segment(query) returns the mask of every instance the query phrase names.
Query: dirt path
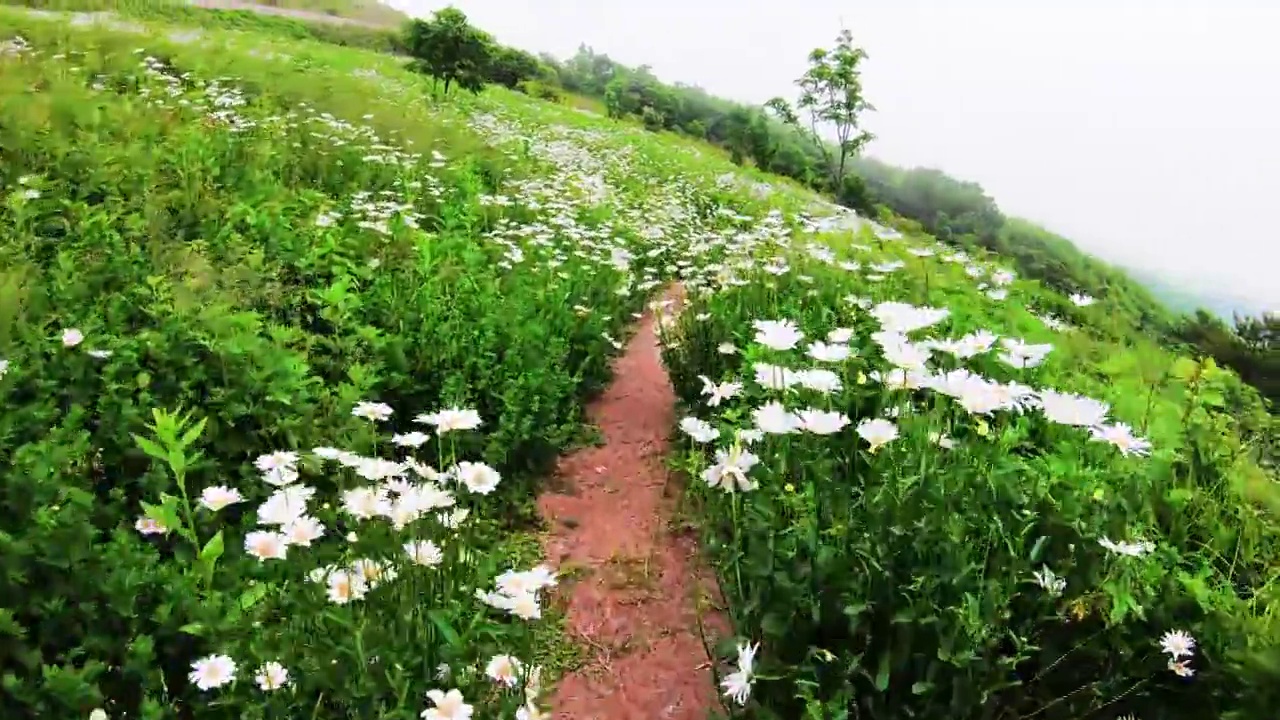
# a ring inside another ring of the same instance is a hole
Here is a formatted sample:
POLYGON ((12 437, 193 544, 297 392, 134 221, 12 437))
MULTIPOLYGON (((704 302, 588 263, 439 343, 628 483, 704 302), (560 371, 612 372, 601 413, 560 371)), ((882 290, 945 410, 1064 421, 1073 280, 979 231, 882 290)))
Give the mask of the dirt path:
POLYGON ((353 19, 334 16, 323 13, 264 5, 244 0, 187 0, 190 5, 201 8, 227 10, 246 10, 263 14, 284 16, 307 21, 353 25, 384 30, 385 26, 353 19))
MULTIPOLYGON (((697 565, 693 539, 674 536, 667 527, 672 503, 663 495, 666 484, 665 454, 674 418, 674 394, 659 356, 652 312, 648 312, 622 355, 615 362, 613 384, 588 409, 588 417, 602 429, 605 444, 575 452, 562 459, 557 471, 565 486, 544 495, 538 502, 551 530, 544 547, 549 562, 577 580, 565 580, 569 632, 590 648, 586 665, 562 679, 549 703, 560 720, 704 720, 718 703, 709 661, 697 629, 697 598, 708 594, 718 600, 713 579, 697 565)), ((703 618, 710 634, 724 632, 724 619, 714 615, 703 618)))

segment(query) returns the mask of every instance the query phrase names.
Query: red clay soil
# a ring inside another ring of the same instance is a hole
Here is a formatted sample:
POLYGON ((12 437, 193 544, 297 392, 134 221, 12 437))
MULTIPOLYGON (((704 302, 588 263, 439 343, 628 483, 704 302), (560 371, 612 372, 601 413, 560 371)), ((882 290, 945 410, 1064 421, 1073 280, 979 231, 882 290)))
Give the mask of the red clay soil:
MULTIPOLYGON (((664 495, 667 473, 663 463, 674 418, 674 394, 659 355, 653 317, 650 311, 614 366, 614 383, 587 409, 588 417, 602 429, 604 445, 586 448, 562 458, 557 473, 566 485, 542 496, 538 504, 551 529, 543 547, 549 562, 567 576, 563 583, 569 632, 588 648, 588 661, 562 679, 548 703, 560 720, 705 720, 719 703, 710 663, 698 630, 698 597, 720 599, 713 579, 697 564, 695 543, 668 530, 672 501, 664 495)), ((727 625, 714 611, 703 611, 703 625, 711 646, 727 625)))

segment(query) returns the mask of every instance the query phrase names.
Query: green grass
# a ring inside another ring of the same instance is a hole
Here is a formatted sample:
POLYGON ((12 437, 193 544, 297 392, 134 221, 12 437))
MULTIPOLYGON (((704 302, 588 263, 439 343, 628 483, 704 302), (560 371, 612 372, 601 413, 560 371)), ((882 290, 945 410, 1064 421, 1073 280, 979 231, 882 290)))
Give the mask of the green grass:
MULTIPOLYGON (((393 28, 398 26, 408 19, 407 15, 377 0, 241 0, 247 3, 289 10, 297 10, 393 28)), ((107 11, 137 14, 152 11, 171 11, 176 8, 196 9, 184 0, 13 0, 10 4, 19 5, 56 11, 107 11)))
POLYGON ((458 688, 480 717, 512 717, 522 694, 498 689, 481 671, 496 653, 543 665, 548 677, 579 660, 555 606, 526 621, 478 600, 502 571, 536 564, 534 498, 556 453, 583 441, 582 403, 608 382, 609 362, 637 312, 667 282, 683 281, 692 303, 664 332, 664 356, 684 408, 717 429, 722 451, 767 400, 843 413, 852 423, 838 433, 767 436, 749 447, 761 460, 746 473, 758 488, 730 494, 695 479, 716 460, 709 447, 681 445, 673 460, 694 476, 686 506, 720 572, 737 640, 762 643, 750 701, 732 712, 755 718, 899 718, 1258 717, 1275 703, 1276 481, 1254 463, 1253 439, 1273 431, 1270 419, 1232 374, 1176 356, 1112 323, 1105 303, 1080 309, 1033 281, 1015 279, 999 301, 975 285, 1005 263, 992 254, 957 263, 909 252, 934 247, 929 237, 879 238, 871 229, 806 233, 803 216, 828 216, 830 207, 793 183, 732 166, 722 151, 592 114, 590 104, 551 105, 502 90, 443 98, 395 59, 255 16, 140 7, 91 22, 0 7, 0 210, 0 560, 0 705, 4 716, 84 717, 100 706, 114 718, 419 717, 427 690, 458 688), (891 369, 877 320, 847 296, 949 308, 947 319, 910 337, 957 337, 977 329, 1054 346, 1042 366, 1015 370, 986 353, 958 361, 936 351, 931 370, 965 367, 994 379, 1096 396, 1154 446, 1150 457, 1130 457, 1034 410, 971 415, 937 392, 896 390, 874 380, 891 369), (768 391, 754 381, 756 361, 803 369, 820 363, 755 343, 753 320, 792 319, 810 340, 848 327, 853 358, 826 366, 844 382, 840 391, 768 391), (254 463, 276 451, 298 452, 296 483, 315 489, 306 507, 325 535, 261 561, 246 546, 276 490, 254 463), (388 471, 418 488, 438 482, 429 511, 402 502, 363 509, 388 471), (237 661, 237 683, 202 691, 187 678, 193 661, 216 653, 237 661), (1168 670, 1156 640, 1170 629, 1195 635, 1194 679, 1168 670), (374 578, 371 560, 399 573, 350 603, 307 576, 374 578), (477 411, 481 426, 437 436, 413 416, 454 406, 477 411), (873 454, 853 430, 860 421, 896 411, 900 437, 873 454), (501 475, 496 490, 431 476, 460 462, 485 463, 501 475), (289 668, 290 687, 264 694, 252 675, 267 660, 289 668), (1113 557, 1099 538, 1152 540, 1156 550, 1139 558, 1113 557), (745 384, 740 395, 708 407, 699 376, 745 384), (437 567, 408 563, 403 544, 431 540, 442 548, 437 567), (214 511, 197 503, 206 488, 235 488, 245 501, 214 511), (1040 590, 1030 573, 1048 566, 1068 582, 1060 597, 1040 590), (382 422, 352 415, 366 402, 385 402, 393 414, 382 422), (1042 318, 1051 309, 1076 329, 1055 331, 1042 318), (902 261, 877 281, 871 263, 902 261), (160 523, 167 533, 140 534, 137 523, 160 523), (442 502, 470 513, 452 524, 442 502), (947 451, 930 438, 939 431, 956 441, 947 451))
POLYGON ((257 4, 275 7, 300 10, 353 20, 363 23, 392 27, 397 27, 408 19, 407 15, 377 0, 252 0, 257 4))
MULTIPOLYGON (((112 714, 205 703, 184 677, 192 659, 223 651, 245 663, 273 655, 292 669, 297 690, 326 717, 420 711, 423 688, 407 687, 408 678, 432 678, 441 662, 463 669, 500 647, 527 657, 562 653, 468 598, 508 564, 503 548, 528 533, 533 483, 559 451, 578 437, 581 401, 606 378, 610 335, 620 336, 644 298, 614 292, 624 278, 647 273, 641 260, 626 275, 595 257, 566 256, 555 273, 509 274, 502 269, 504 248, 484 235, 497 227, 498 207, 484 204, 499 178, 557 177, 550 163, 487 146, 463 108, 429 102, 423 79, 402 73, 393 58, 210 28, 197 33, 128 24, 74 26, 4 10, 0 37, 22 36, 35 49, 5 57, 0 93, 4 130, 3 355, 5 396, 14 404, 3 420, 5 533, 5 568, 6 618, 23 636, 3 650, 20 709, 78 717, 104 701, 112 714), (321 586, 302 585, 308 568, 365 557, 391 562, 405 536, 360 527, 337 509, 341 491, 363 481, 310 458, 309 448, 333 445, 364 454, 405 455, 388 447, 390 433, 425 429, 411 417, 454 404, 479 410, 484 431, 425 445, 414 455, 444 471, 456 460, 485 461, 503 473, 498 492, 457 498, 473 515, 460 533, 422 519, 411 536, 445 546, 447 571, 420 573, 370 603, 401 621, 370 623, 369 610, 327 609, 321 586), (271 494, 251 464, 259 454, 288 449, 309 455, 300 471, 328 504, 310 509, 327 528, 326 543, 285 569, 253 560, 240 549, 254 523, 252 511, 188 512, 187 499, 214 484, 238 487, 251 504, 271 494), (163 463, 148 457, 134 435, 163 442, 162 431, 148 429, 153 408, 192 411, 204 424, 188 448, 166 448, 163 463), (391 668, 335 697, 329 689, 368 646, 391 668), (362 400, 385 400, 397 413, 384 431, 350 414, 362 400), (226 548, 211 579, 190 552, 219 543, 226 548), (146 511, 173 532, 158 542, 132 528, 146 511), (71 327, 84 334, 84 346, 65 348, 58 339, 71 327), (379 231, 376 202, 398 204, 379 231), (323 636, 334 638, 330 651, 305 651, 323 636), (359 545, 341 542, 347 531, 359 533, 359 545), (572 306, 596 309, 584 319, 572 306)), ((608 205, 582 210, 578 232, 595 233, 608 205)), ((241 716, 229 693, 203 716, 241 716)), ((506 215, 533 219, 533 209, 513 208, 506 215)), ((258 703, 247 679, 242 702, 258 703)))
POLYGON ((369 5, 333 0, 332 8, 345 8, 337 16, 368 21, 368 25, 343 24, 260 13, 247 10, 214 10, 196 7, 177 0, 4 0, 4 4, 18 5, 51 12, 109 12, 137 20, 162 22, 167 25, 182 25, 263 33, 273 37, 315 41, 391 54, 400 52, 399 21, 377 9, 386 7, 376 3, 369 5))

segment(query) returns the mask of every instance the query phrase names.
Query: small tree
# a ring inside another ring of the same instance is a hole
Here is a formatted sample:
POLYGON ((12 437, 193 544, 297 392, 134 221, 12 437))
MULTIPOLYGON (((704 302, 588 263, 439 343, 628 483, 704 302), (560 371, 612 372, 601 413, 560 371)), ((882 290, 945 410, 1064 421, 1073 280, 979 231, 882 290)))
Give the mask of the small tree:
POLYGON ((408 25, 406 43, 409 54, 416 59, 415 68, 431 75, 437 80, 443 80, 446 95, 453 83, 473 93, 481 90, 494 53, 494 43, 488 34, 470 25, 465 14, 453 6, 434 13, 430 21, 414 20, 408 25))
MULTIPOLYGON (((862 112, 875 109, 862 96, 860 64, 867 56, 864 50, 854 46, 850 31, 841 29, 833 49, 816 48, 809 55, 809 68, 796 82, 801 92, 796 106, 809 112, 809 139, 815 144, 825 160, 829 188, 838 195, 846 195, 851 189, 845 179, 848 160, 856 156, 873 136, 859 127, 859 117, 862 112), (820 128, 833 125, 836 135, 835 147, 839 155, 833 155, 829 143, 821 137, 820 128)), ((797 128, 801 128, 799 115, 785 99, 776 96, 764 105, 784 122, 797 128)))

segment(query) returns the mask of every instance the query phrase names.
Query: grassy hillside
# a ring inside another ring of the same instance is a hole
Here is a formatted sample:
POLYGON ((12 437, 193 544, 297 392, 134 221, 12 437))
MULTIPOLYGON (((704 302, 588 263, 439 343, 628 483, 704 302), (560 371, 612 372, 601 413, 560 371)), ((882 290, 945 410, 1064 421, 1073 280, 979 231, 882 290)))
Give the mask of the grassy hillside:
MULTIPOLYGON (((376 22, 368 24, 322 21, 312 16, 294 16, 256 12, 252 8, 261 4, 238 0, 225 4, 239 9, 212 10, 194 5, 183 0, 4 0, 4 4, 24 6, 40 11, 91 13, 110 12, 116 15, 143 21, 159 21, 170 25, 215 28, 266 33, 276 37, 285 37, 303 40, 315 40, 341 46, 367 49, 391 54, 402 51, 398 23, 386 24, 376 22)), ((362 5, 339 2, 341 6, 356 13, 362 5)))
POLYGON ((408 19, 407 15, 378 0, 252 0, 256 3, 278 7, 303 10, 356 20, 375 24, 390 25, 398 25, 408 19))
MULTIPOLYGON (((253 4, 285 10, 295 10, 372 25, 395 27, 409 19, 407 15, 377 0, 242 0, 231 4, 253 4)), ((204 2, 217 7, 217 0, 198 0, 197 4, 204 2)))
POLYGON ((511 655, 549 684, 565 651, 534 545, 532 501, 557 453, 581 438, 581 404, 603 386, 633 319, 668 283, 682 283, 690 306, 663 319, 663 355, 689 419, 673 462, 690 476, 687 508, 719 573, 734 631, 715 666, 750 695, 726 706, 741 717, 770 718, 1258 718, 1280 705, 1280 629, 1272 612, 1280 573, 1275 476, 1259 462, 1275 430, 1255 395, 1230 372, 1177 355, 1114 319, 1110 305, 1080 306, 981 247, 962 253, 922 233, 897 233, 844 212, 797 183, 732 163, 719 148, 504 90, 444 97, 392 56, 297 35, 292 24, 189 11, 90 18, 0 7, 0 397, 0 717, 197 718, 416 718, 434 706, 424 693, 457 689, 480 717, 536 717, 546 690, 525 670, 506 691, 482 672, 495 656, 511 655), (1188 654, 1166 658, 1160 638, 1183 631, 1196 639, 1188 654), (752 669, 734 663, 733 641, 761 644, 752 669))
POLYGON ((234 10, 256 6, 272 11, 282 11, 280 16, 296 12, 298 19, 311 20, 340 19, 373 26, 397 27, 409 18, 405 14, 377 0, 10 0, 9 4, 21 5, 57 11, 108 11, 132 14, 157 13, 179 9, 211 9, 234 10))

